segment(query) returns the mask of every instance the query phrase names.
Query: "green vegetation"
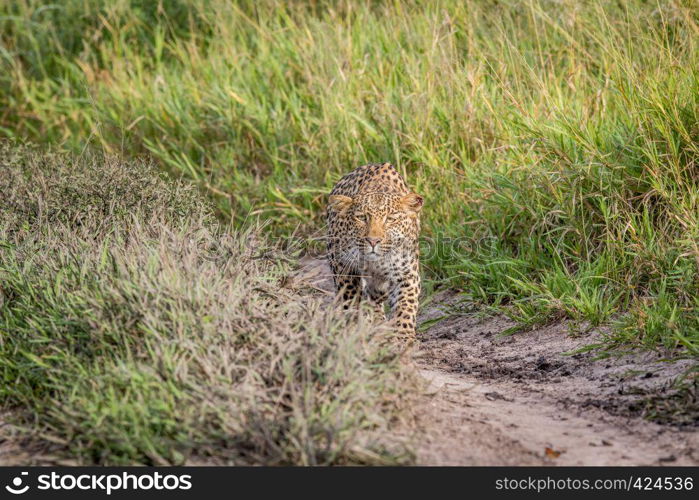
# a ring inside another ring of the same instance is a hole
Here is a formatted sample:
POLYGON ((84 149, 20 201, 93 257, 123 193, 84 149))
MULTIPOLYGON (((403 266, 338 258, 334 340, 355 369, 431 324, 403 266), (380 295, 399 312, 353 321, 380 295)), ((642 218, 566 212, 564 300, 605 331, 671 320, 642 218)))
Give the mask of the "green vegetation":
POLYGON ((0 5, 0 134, 84 151, 88 145, 129 156, 148 153, 164 170, 191 178, 215 200, 218 214, 239 224, 252 215, 268 220, 270 230, 283 235, 298 227, 307 234, 320 228, 324 194, 341 173, 367 161, 393 161, 426 199, 425 237, 441 241, 460 237, 462 246, 428 253, 425 269, 430 278, 460 289, 482 305, 503 306, 525 326, 565 316, 595 325, 613 321, 609 344, 662 346, 695 356, 699 350, 699 13, 696 1, 496 1, 314 2, 181 0, 164 2, 67 0, 59 3, 22 0, 0 5))
POLYGON ((387 463, 411 459, 401 443, 387 439, 388 424, 405 417, 412 374, 383 343, 386 333, 327 308, 312 292, 283 286, 294 259, 271 244, 271 235, 312 234, 321 229, 324 195, 343 172, 368 161, 392 161, 426 199, 424 268, 429 288, 442 284, 460 289, 478 305, 503 309, 525 327, 567 316, 583 324, 612 324, 606 345, 672 349, 674 356, 698 356, 699 347, 699 8, 694 0, 594 2, 526 0, 352 2, 68 0, 60 2, 23 0, 0 3, 0 137, 49 145, 54 154, 3 145, 0 158, 0 404, 19 409, 18 423, 85 463, 261 463, 276 464, 387 463), (163 171, 195 182, 162 180, 142 157, 163 171), (266 221, 264 231, 248 228, 255 217, 266 221), (192 185, 209 194, 212 207, 203 202, 192 185))
POLYGON ((407 403, 416 392, 413 375, 389 347, 388 333, 323 304, 323 297, 289 286, 287 258, 255 231, 235 232, 220 226, 195 190, 182 183, 167 183, 147 165, 86 154, 79 158, 44 154, 0 146, 0 312, 0 405, 15 408, 15 418, 36 440, 58 444, 60 453, 81 463, 116 464, 230 463, 237 464, 298 464, 395 463, 411 459, 402 442, 386 435, 387 428, 409 415, 407 403))

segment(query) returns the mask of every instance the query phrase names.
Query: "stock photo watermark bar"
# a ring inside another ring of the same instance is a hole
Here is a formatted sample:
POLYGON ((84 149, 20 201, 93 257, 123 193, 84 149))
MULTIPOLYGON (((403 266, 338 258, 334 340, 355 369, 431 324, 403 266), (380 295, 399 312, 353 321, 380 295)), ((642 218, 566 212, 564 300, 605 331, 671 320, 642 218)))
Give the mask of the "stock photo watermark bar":
POLYGON ((241 492, 254 492, 255 498, 278 493, 282 486, 286 493, 305 498, 324 498, 340 483, 345 494, 365 495, 368 487, 374 495, 394 496, 401 494, 440 496, 460 491, 469 497, 474 494, 518 498, 529 497, 598 498, 696 498, 697 468, 564 467, 558 468, 523 467, 375 468, 344 467, 334 468, 301 468, 171 467, 160 468, 142 467, 32 467, 24 468, 0 468, 1 498, 231 498, 232 487, 241 492))

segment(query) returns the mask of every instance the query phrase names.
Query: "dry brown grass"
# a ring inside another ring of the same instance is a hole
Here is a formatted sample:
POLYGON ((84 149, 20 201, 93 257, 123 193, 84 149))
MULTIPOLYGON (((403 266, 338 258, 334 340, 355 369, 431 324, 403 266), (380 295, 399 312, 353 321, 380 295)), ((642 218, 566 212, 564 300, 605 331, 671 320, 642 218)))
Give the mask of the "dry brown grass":
POLYGON ((197 462, 248 464, 323 464, 408 462, 412 456, 401 441, 387 437, 387 430, 409 414, 409 390, 414 380, 411 369, 401 364, 384 331, 355 316, 333 308, 310 290, 279 287, 295 259, 270 243, 254 228, 240 231, 219 225, 194 191, 184 184, 166 182, 146 164, 87 154, 81 158, 37 153, 3 146, 0 157, 0 219, 0 279, 3 299, 0 309, 0 404, 17 410, 18 422, 32 438, 60 444, 61 454, 82 463, 119 464, 163 464, 197 462))

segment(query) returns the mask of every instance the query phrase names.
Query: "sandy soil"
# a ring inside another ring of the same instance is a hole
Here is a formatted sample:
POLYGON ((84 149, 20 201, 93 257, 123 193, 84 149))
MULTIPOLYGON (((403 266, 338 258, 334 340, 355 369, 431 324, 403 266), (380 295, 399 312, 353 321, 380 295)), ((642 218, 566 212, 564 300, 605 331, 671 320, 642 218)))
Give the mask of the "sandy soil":
MULTIPOLYGON (((639 353, 596 361, 592 353, 566 354, 597 341, 604 332, 594 331, 578 336, 570 335, 565 322, 506 337, 500 334, 513 324, 504 318, 479 319, 477 315, 462 314, 449 316, 423 333, 415 360, 428 384, 428 392, 421 406, 424 438, 418 446, 418 463, 436 465, 699 465, 699 435, 695 420, 684 418, 684 425, 652 423, 643 418, 648 397, 665 398, 674 394, 673 382, 695 362, 688 360, 667 363, 656 353, 639 353)), ((422 315, 422 322, 442 316, 456 299, 452 294, 443 294, 422 315)))

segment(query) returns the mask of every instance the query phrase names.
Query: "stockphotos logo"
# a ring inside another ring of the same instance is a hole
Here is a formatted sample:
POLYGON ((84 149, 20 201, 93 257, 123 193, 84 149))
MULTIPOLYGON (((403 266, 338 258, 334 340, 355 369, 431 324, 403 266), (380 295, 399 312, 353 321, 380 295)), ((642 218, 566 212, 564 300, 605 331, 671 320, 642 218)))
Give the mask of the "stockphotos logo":
MULTIPOLYGON (((188 490, 192 489, 191 475, 163 474, 159 472, 145 473, 132 473, 124 472, 117 474, 87 474, 50 472, 50 474, 42 474, 37 476, 36 489, 47 491, 68 491, 75 490, 103 492, 110 496, 115 491, 178 490, 188 490)), ((28 481, 28 472, 21 472, 19 476, 13 478, 10 485, 5 486, 6 490, 15 495, 20 495, 27 492, 30 488, 28 481)))
POLYGON ((24 477, 28 475, 28 472, 21 472, 19 476, 15 477, 11 482, 11 485, 6 485, 5 487, 7 491, 13 494, 17 495, 25 493, 29 489, 29 485, 23 485, 24 481, 23 482, 24 477))

